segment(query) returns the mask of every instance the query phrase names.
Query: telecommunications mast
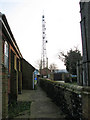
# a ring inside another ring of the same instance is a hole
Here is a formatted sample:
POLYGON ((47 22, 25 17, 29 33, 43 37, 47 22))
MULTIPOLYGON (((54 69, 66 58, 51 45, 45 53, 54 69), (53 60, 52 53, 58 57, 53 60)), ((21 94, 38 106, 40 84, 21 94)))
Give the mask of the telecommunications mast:
POLYGON ((49 67, 48 66, 48 62, 46 48, 46 42, 47 44, 46 35, 46 28, 45 23, 46 25, 44 13, 42 16, 42 50, 41 59, 42 69, 49 67))

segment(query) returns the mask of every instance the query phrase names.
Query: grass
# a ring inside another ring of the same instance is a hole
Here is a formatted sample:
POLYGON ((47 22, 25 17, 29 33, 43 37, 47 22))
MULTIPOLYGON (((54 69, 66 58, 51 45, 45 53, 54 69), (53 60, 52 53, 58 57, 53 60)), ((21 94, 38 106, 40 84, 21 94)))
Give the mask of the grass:
POLYGON ((23 112, 27 111, 28 115, 30 115, 30 108, 31 102, 29 102, 23 101, 25 102, 20 101, 19 102, 15 102, 9 105, 9 109, 8 112, 9 118, 13 118, 20 115, 23 115, 23 112))

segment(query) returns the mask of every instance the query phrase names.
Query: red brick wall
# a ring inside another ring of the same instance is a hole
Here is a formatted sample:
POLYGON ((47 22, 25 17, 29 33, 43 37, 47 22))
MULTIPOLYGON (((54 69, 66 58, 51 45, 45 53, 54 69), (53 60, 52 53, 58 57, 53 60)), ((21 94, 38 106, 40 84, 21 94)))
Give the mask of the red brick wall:
POLYGON ((8 116, 8 73, 6 68, 2 65, 2 118, 7 118, 8 116))
MULTIPOLYGON (((7 40, 9 47, 9 69, 8 73, 10 76, 11 73, 11 49, 19 60, 20 59, 18 55, 17 54, 14 49, 8 41, 7 40)), ((4 45, 5 41, 3 39, 2 48, 2 54, 3 52, 2 57, 2 61, 4 64, 4 45)), ((10 77, 8 79, 8 93, 10 93, 10 77)), ((4 35, 3 34, 4 38, 5 39, 6 39, 4 35)))
MULTIPOLYGON (((17 54, 14 49, 9 42, 9 73, 11 76, 11 50, 12 50, 14 54, 15 54, 18 59, 20 59, 20 58, 17 54)), ((10 94, 10 77, 8 80, 8 91, 10 94)))

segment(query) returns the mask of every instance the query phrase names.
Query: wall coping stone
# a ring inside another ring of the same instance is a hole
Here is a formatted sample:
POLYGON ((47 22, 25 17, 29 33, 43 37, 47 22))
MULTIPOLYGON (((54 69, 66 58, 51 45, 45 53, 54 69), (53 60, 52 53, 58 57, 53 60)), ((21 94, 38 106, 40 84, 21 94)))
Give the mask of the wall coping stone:
POLYGON ((47 80, 45 81, 50 82, 54 85, 59 88, 60 87, 69 91, 76 92, 74 93, 83 94, 81 93, 85 94, 90 95, 90 86, 84 86, 74 85, 69 83, 65 83, 58 81, 60 82, 51 80, 50 79, 40 78, 42 80, 47 80))

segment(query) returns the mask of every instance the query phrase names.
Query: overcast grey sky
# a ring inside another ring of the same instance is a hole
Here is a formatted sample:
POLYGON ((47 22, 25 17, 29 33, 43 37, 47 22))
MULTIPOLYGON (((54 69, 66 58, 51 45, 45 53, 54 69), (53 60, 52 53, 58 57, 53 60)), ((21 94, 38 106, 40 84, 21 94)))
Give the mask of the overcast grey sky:
POLYGON ((80 12, 79 14, 80 9, 79 4, 79 0, 0 0, 0 11, 6 15, 7 19, 13 34, 17 43, 24 58, 35 67, 37 66, 36 63, 36 61, 41 59, 42 39, 42 19, 43 9, 44 11, 45 18, 46 24, 46 36, 48 41, 47 46, 47 54, 49 62, 49 66, 52 62, 53 63, 57 64, 58 68, 61 69, 65 68, 63 61, 62 63, 58 58, 58 54, 60 50, 65 51, 65 52, 71 48, 74 48, 74 46, 78 46, 79 49, 82 50, 81 36, 80 25, 80 12))

